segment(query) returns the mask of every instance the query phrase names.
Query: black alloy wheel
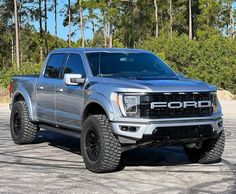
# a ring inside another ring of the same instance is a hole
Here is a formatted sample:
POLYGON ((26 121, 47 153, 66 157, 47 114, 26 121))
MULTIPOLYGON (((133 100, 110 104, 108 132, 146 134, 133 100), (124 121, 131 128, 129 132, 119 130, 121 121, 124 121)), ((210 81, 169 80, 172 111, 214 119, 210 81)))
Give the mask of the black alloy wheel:
POLYGON ((99 147, 100 149, 99 141, 100 143, 99 137, 95 129, 94 128, 90 128, 87 134, 86 135, 86 152, 89 158, 92 162, 94 162, 98 159, 99 153, 99 147))

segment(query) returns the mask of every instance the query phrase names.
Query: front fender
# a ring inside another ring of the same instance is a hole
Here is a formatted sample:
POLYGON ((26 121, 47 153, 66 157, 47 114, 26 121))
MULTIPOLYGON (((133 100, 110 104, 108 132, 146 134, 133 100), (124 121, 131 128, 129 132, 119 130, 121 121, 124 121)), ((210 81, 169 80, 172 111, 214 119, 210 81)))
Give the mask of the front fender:
POLYGON ((96 103, 100 105, 104 110, 109 120, 115 120, 115 116, 114 111, 110 102, 108 98, 107 98, 103 95, 99 93, 95 93, 93 94, 86 99, 86 101, 83 112, 84 112, 84 111, 88 105, 92 103, 96 103))

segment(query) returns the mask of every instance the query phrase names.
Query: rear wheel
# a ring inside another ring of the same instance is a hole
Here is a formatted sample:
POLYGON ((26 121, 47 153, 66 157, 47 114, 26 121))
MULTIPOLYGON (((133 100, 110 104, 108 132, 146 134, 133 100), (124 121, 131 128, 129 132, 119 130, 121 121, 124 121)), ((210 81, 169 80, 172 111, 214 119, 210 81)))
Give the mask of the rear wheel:
POLYGON ((121 146, 116 136, 112 132, 110 123, 105 115, 92 115, 87 118, 84 124, 83 130, 81 136, 81 150, 86 167, 91 171, 96 173, 109 172, 116 171, 119 166, 121 155, 121 146))
POLYGON ((185 152, 188 157, 192 162, 196 162, 204 164, 211 163, 215 163, 220 161, 224 150, 225 140, 225 134, 223 130, 217 137, 218 138, 207 139, 209 140, 204 140, 201 147, 199 149, 195 148, 190 148, 185 145, 184 148, 185 152))
POLYGON ((10 122, 11 134, 13 141, 17 144, 26 144, 33 143, 37 135, 38 130, 38 126, 34 124, 29 120, 27 108, 26 103, 23 101, 17 101, 13 106, 11 114, 10 122))

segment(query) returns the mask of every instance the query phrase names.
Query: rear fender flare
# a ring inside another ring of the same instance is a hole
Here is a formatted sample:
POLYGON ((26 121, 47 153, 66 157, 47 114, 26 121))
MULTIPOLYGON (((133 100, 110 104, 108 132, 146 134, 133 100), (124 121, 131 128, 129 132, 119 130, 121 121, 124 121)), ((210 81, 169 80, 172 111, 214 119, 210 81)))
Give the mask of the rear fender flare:
POLYGON ((20 86, 19 85, 19 89, 18 87, 17 89, 14 93, 12 97, 12 104, 13 106, 16 101, 17 96, 20 95, 23 97, 26 103, 29 117, 30 121, 37 121, 36 117, 36 113, 35 106, 34 107, 31 101, 31 99, 27 91, 24 87, 20 86))

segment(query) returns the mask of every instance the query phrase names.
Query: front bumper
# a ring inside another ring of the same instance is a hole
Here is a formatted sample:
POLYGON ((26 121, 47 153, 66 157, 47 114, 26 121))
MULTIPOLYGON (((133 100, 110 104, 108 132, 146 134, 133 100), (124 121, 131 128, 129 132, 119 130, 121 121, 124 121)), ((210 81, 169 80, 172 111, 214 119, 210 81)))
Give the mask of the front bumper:
POLYGON ((179 127, 190 126, 196 126, 211 125, 213 130, 213 134, 217 134, 223 130, 223 120, 221 116, 221 115, 217 117, 216 116, 212 117, 194 118, 182 118, 174 119, 164 119, 142 122, 123 122, 125 121, 117 122, 111 122, 113 133, 117 135, 118 137, 122 137, 128 139, 135 140, 140 140, 145 136, 151 136, 158 128, 169 127, 176 127, 181 126, 179 127), (131 127, 135 127, 136 129, 137 130, 127 131, 121 130, 122 126, 131 127))

